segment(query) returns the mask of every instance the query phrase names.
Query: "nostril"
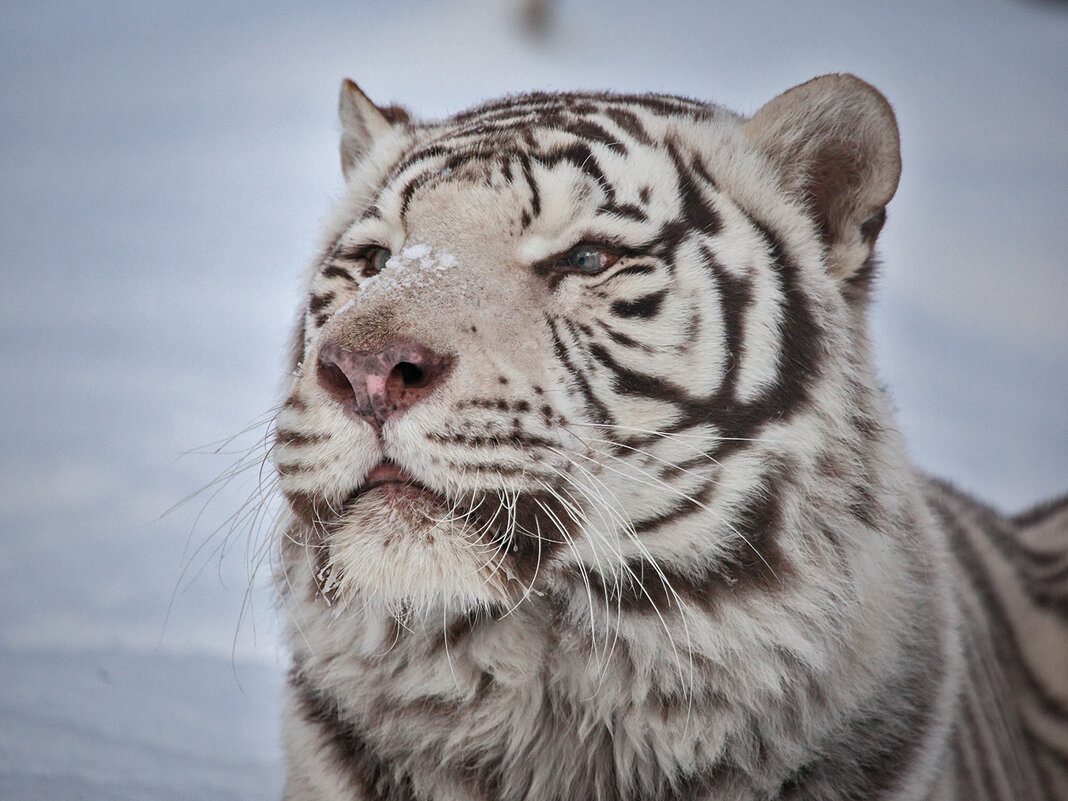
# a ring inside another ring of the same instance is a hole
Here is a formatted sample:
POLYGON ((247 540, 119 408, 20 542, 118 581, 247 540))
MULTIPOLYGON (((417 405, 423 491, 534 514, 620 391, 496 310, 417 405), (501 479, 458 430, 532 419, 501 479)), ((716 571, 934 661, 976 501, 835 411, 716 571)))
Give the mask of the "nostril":
POLYGON ((420 367, 410 362, 400 362, 391 371, 392 375, 399 376, 403 384, 407 388, 418 388, 426 385, 429 379, 427 373, 420 367))
POLYGON ((317 367, 317 377, 321 385, 336 399, 345 404, 352 403, 355 397, 355 393, 349 378, 340 366, 327 358, 320 357, 317 367))

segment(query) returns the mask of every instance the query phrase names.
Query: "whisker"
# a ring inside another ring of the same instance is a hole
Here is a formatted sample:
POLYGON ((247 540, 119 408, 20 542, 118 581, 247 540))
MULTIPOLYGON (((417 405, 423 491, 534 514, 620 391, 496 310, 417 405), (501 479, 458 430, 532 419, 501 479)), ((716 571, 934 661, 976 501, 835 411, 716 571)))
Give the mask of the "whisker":
MULTIPOLYGON (((643 557, 643 564, 649 563, 665 589, 674 600, 680 615, 686 637, 686 650, 688 655, 690 687, 688 703, 692 705, 694 673, 693 656, 689 626, 683 601, 656 560, 637 536, 629 521, 625 520, 621 529, 629 539, 635 543, 643 557)), ((641 577, 636 575, 622 557, 619 565, 649 602, 669 640, 675 659, 680 679, 685 680, 681 659, 671 630, 651 594, 646 587, 641 577)), ((617 580, 617 621, 622 622, 622 572, 617 580)), ((592 481, 600 485, 607 491, 607 487, 588 469, 572 461, 572 465, 583 472, 592 481)))

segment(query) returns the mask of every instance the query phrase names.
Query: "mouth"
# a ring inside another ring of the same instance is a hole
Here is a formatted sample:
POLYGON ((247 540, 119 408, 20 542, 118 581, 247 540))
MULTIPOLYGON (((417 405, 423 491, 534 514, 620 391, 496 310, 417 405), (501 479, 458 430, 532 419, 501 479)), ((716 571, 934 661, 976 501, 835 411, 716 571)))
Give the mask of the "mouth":
POLYGON ((454 500, 424 484, 397 463, 386 459, 374 466, 338 507, 322 501, 293 509, 306 518, 309 543, 315 547, 317 591, 332 601, 361 595, 378 599, 463 598, 480 602, 517 601, 531 587, 543 565, 548 565, 568 535, 555 533, 576 523, 571 510, 553 494, 514 495, 509 502, 491 490, 454 500), (468 507, 459 515, 454 514, 459 504, 468 507))
POLYGON ((346 506, 372 492, 388 498, 393 497, 413 500, 420 499, 443 503, 447 500, 440 494, 420 483, 416 478, 394 462, 385 460, 370 471, 361 485, 354 490, 346 500, 346 506))

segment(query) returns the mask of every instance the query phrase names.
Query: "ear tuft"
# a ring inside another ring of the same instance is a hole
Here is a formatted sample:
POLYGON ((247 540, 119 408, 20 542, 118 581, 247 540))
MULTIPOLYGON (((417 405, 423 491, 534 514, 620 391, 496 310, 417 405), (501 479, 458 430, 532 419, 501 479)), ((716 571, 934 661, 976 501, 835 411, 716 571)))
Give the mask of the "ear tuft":
POLYGON ((340 149, 342 172, 346 179, 364 154, 370 149, 376 139, 389 133, 394 127, 406 124, 409 120, 409 114, 400 106, 390 106, 383 109, 374 104, 352 80, 343 79, 339 100, 339 114, 342 130, 340 149))
POLYGON ((852 75, 840 74, 819 77, 793 88, 767 103, 745 125, 746 134, 779 168, 782 187, 809 206, 827 248, 828 269, 839 279, 848 280, 866 265, 885 218, 885 208, 897 188, 901 168, 899 137, 896 121, 889 103, 878 90, 852 75))

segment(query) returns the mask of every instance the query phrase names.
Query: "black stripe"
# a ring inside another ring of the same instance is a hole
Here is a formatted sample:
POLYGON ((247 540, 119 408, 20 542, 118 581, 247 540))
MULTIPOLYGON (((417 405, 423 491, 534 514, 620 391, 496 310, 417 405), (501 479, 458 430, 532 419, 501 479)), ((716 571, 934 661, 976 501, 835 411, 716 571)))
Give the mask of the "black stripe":
POLYGON ((1047 712, 1068 721, 1068 706, 1047 692, 1037 676, 1032 672, 1019 643, 1019 633, 1013 626, 988 575, 982 559, 970 541, 967 532, 949 506, 940 498, 930 498, 930 507, 942 523, 955 557, 965 569, 971 585, 982 600, 985 612, 990 622, 997 660, 1009 677, 1015 679, 1017 690, 1029 691, 1047 712))
POLYGON ((607 94, 600 97, 603 101, 622 106, 637 106, 660 116, 687 116, 700 120, 711 118, 713 111, 708 105, 699 101, 668 95, 646 94, 637 95, 633 94, 625 94, 617 95, 607 94))
POLYGON ((686 498, 680 496, 672 507, 650 518, 638 519, 632 523, 633 532, 638 535, 648 534, 697 512, 702 511, 712 496, 714 489, 712 483, 708 483, 693 497, 686 498))
MULTIPOLYGON (((976 515, 978 523, 1004 560, 1011 564, 1018 577, 1018 585, 1028 596, 1032 603, 1057 617, 1068 628, 1068 543, 1059 551, 1030 550, 1017 532, 1009 527, 1003 517, 988 507, 979 503, 957 491, 945 482, 938 482, 944 491, 952 495, 976 515)), ((1065 634, 1066 648, 1068 650, 1068 633, 1065 634)), ((1048 514, 1056 514, 1055 506, 1048 514)))
POLYGON ((614 203, 604 202, 596 210, 597 213, 614 215, 622 218, 634 220, 638 222, 646 222, 649 216, 639 207, 635 205, 627 203, 614 203))
MULTIPOLYGON (((590 411, 593 422, 604 424, 614 423, 614 419, 605 405, 593 392, 584 374, 572 363, 566 348, 556 329, 554 320, 546 317, 546 321, 553 344, 554 353, 568 375, 574 380, 590 411)), ((610 439, 611 435, 605 434, 610 439)))
POLYGON ((331 259, 337 261, 343 261, 349 263, 357 263, 363 260, 367 253, 368 249, 366 245, 350 246, 339 245, 331 252, 331 259))
MULTIPOLYGON (((528 590, 541 569, 552 559, 556 551, 566 546, 567 540, 575 536, 580 524, 576 516, 581 510, 577 502, 572 504, 573 510, 560 498, 568 493, 561 489, 562 480, 556 475, 556 485, 552 492, 521 493, 515 498, 513 510, 504 509, 499 494, 492 491, 472 497, 466 519, 472 530, 478 531, 483 541, 496 546, 507 562, 505 572, 520 595, 528 590)), ((532 474, 527 465, 516 468, 518 473, 532 474)))
POLYGON ((435 171, 429 171, 418 175, 409 181, 403 188, 401 192, 401 201, 400 216, 402 221, 406 220, 407 211, 415 192, 432 181, 439 173, 435 171))
POLYGON ((652 352, 653 348, 626 335, 605 323, 601 320, 596 320, 597 324, 602 328, 611 340, 625 347, 641 350, 645 352, 652 352))
POLYGON ((314 294, 310 297, 308 305, 308 311, 314 314, 320 311, 330 304, 335 298, 334 292, 327 292, 322 295, 318 295, 314 294))
POLYGON ((638 264, 625 267, 615 272, 599 283, 591 285, 592 289, 603 285, 609 281, 624 275, 645 275, 654 273, 655 269, 652 265, 646 264, 638 264))
POLYGON ((716 424, 722 435, 731 440, 722 442, 716 453, 720 457, 743 446, 744 439, 753 437, 761 426, 770 420, 787 420, 808 398, 811 385, 819 378, 821 371, 820 361, 824 339, 823 332, 808 306, 810 301, 798 275, 799 268, 788 255, 780 240, 763 223, 743 210, 751 223, 764 239, 771 257, 773 274, 778 278, 783 299, 779 357, 776 382, 761 398, 746 404, 739 403, 733 394, 733 386, 723 385, 706 407, 692 410, 699 416, 681 422, 687 426, 696 424, 702 417, 716 424))
POLYGON ((552 448, 557 447, 558 443, 523 431, 512 430, 507 432, 481 435, 475 434, 453 434, 436 432, 427 434, 427 439, 444 444, 455 444, 468 446, 473 448, 486 447, 498 447, 506 445, 531 448, 541 447, 552 448))
POLYGON ((393 180, 411 168, 429 161, 444 158, 455 152, 453 148, 439 142, 434 143, 420 148, 408 154, 406 158, 398 162, 390 171, 389 180, 393 180))
POLYGON ((598 143, 622 155, 626 155, 628 151, 626 146, 604 128, 589 119, 583 118, 577 120, 564 123, 560 128, 591 143, 598 143))
POLYGON ((295 669, 290 673, 289 682, 301 717, 316 728, 324 743, 332 754, 337 771, 359 790, 364 798, 380 801, 417 801, 410 776, 396 768, 378 754, 353 723, 343 718, 339 704, 332 698, 315 688, 303 674, 295 669))
POLYGON ((666 290, 661 290, 630 300, 616 300, 611 305, 611 312, 619 317, 630 318, 638 317, 649 318, 656 316, 663 301, 666 296, 666 290))
POLYGON ((598 161, 589 147, 579 142, 555 148, 546 153, 535 156, 536 160, 544 166, 551 169, 561 162, 569 163, 597 184, 605 194, 606 199, 605 203, 614 206, 615 202, 615 192, 611 182, 606 177, 598 161))
POLYGON ((1068 510, 1068 493, 1060 497, 1041 503, 1025 511, 1010 518, 1011 522, 1020 527, 1030 527, 1042 522, 1063 511, 1068 510))
POLYGON ((290 429, 279 428, 275 433, 275 442, 281 445, 303 446, 320 443, 328 439, 328 435, 316 434, 306 434, 290 429))
POLYGON ((730 274, 718 263, 711 251, 705 244, 701 244, 700 251, 703 267, 713 275, 720 300, 720 308, 723 317, 727 356, 723 392, 730 397, 734 396, 739 366, 744 353, 744 344, 743 315, 752 302, 750 281, 730 274))
POLYGON ((321 271, 321 276, 325 278, 340 278, 357 285, 358 283, 354 276, 347 270, 337 266, 332 265, 325 268, 321 271))
MULTIPOLYGON (((668 142, 667 149, 677 172, 677 184, 682 210, 692 229, 709 236, 717 234, 721 228, 721 221, 702 191, 693 172, 685 162, 674 143, 668 142)), ((714 189, 716 185, 708 179, 704 182, 714 189)))
POLYGON ((611 107, 604 110, 605 115, 640 144, 646 146, 653 146, 653 141, 639 117, 631 111, 615 107, 611 107))
POLYGON ((525 153, 520 153, 518 156, 524 178, 527 184, 530 195, 531 211, 532 217, 536 218, 541 214, 540 192, 533 176, 530 156, 525 153))
POLYGON ((594 343, 590 345, 590 356, 613 374, 613 390, 619 394, 631 394, 671 403, 679 407, 685 415, 699 415, 698 409, 705 410, 706 404, 702 399, 691 396, 681 387, 663 378, 639 372, 620 364, 602 344, 594 343))
MULTIPOLYGON (((752 591, 774 592, 787 586, 796 573, 780 548, 781 510, 779 504, 785 473, 778 469, 769 472, 751 500, 739 513, 736 526, 739 536, 726 553, 711 561, 685 568, 669 566, 658 569, 642 557, 627 559, 629 577, 618 583, 608 583, 598 571, 590 569, 585 571, 595 598, 606 599, 608 605, 629 613, 652 613, 676 606, 676 595, 710 613, 715 613, 724 599, 737 599, 740 594, 752 591)), ((710 481, 692 500, 684 499, 673 509, 656 517, 634 523, 634 534, 645 537, 656 529, 670 524, 702 510, 714 493, 714 486, 710 481)), ((582 575, 576 574, 572 579, 582 580, 582 575)))
MULTIPOLYGON (((442 652, 455 652, 462 642, 478 629, 497 620, 506 610, 496 603, 478 603, 472 608, 461 611, 446 627, 439 639, 435 640, 431 647, 431 653, 442 652)), ((495 681, 490 673, 482 672, 476 696, 484 697, 495 681)))

